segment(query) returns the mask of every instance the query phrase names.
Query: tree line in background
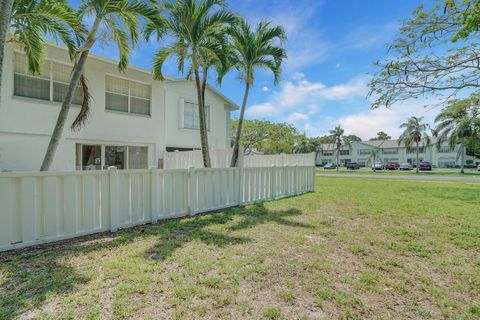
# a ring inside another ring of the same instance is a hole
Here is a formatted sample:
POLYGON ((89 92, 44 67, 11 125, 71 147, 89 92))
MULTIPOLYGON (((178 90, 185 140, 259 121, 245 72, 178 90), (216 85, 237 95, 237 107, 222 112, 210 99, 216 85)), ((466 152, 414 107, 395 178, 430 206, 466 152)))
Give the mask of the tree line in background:
MULTIPOLYGON (((194 81, 198 100, 200 136, 204 167, 211 167, 207 131, 205 96, 209 76, 213 71, 219 85, 229 71, 236 70, 238 77, 245 85, 244 95, 237 127, 237 137, 241 136, 243 118, 250 89, 254 82, 254 74, 257 69, 271 70, 275 83, 279 82, 282 64, 286 58, 286 52, 283 46, 287 35, 282 27, 263 21, 252 27, 241 17, 231 12, 225 0, 180 0, 164 1, 116 0, 82 0, 75 10, 64 0, 2 0, 0 18, 0 70, 2 70, 3 56, 7 39, 18 43, 24 48, 29 64, 29 72, 39 75, 46 45, 44 38, 50 36, 66 45, 74 64, 68 89, 62 104, 40 171, 49 170, 62 135, 75 91, 81 85, 83 96, 81 110, 71 126, 71 130, 78 130, 88 121, 90 96, 84 72, 90 50, 99 39, 108 35, 108 40, 117 46, 119 54, 118 68, 122 72, 128 65, 131 51, 142 40, 157 39, 159 46, 152 63, 154 76, 163 81, 162 67, 169 57, 175 58, 178 71, 194 81), (93 21, 89 26, 84 23, 87 18, 93 21)), ((235 139, 231 165, 236 166, 240 140, 235 139)), ((280 149, 279 145, 271 149, 280 149)))

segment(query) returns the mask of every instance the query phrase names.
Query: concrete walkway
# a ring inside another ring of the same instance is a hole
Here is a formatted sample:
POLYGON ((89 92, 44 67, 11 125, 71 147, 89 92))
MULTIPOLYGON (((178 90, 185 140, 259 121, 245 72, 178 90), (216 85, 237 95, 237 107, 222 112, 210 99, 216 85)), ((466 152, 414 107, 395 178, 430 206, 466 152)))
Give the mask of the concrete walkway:
POLYGON ((340 177, 351 178, 384 179, 411 180, 430 181, 456 181, 473 182, 480 183, 480 178, 472 177, 440 176, 419 176, 397 175, 387 175, 381 174, 383 175, 367 174, 322 174, 317 173, 316 176, 327 177, 340 177))

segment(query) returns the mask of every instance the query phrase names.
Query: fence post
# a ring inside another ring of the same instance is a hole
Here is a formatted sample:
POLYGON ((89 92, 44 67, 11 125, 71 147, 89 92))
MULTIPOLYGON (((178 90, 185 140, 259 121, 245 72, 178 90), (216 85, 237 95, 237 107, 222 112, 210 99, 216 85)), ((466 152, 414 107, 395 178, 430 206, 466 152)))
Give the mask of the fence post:
POLYGON ((313 173, 313 177, 312 179, 310 191, 314 192, 315 191, 316 181, 316 166, 313 166, 312 169, 313 173))
POLYGON ((297 172, 297 164, 294 164, 293 169, 293 176, 292 180, 293 184, 293 193, 296 194, 297 194, 298 186, 297 187, 298 181, 297 172))
POLYGON ((244 183, 244 148, 243 146, 239 146, 239 150, 238 157, 237 165, 239 168, 239 187, 238 204, 241 205, 243 204, 243 197, 244 191, 243 193, 244 183))
POLYGON ((187 211, 188 209, 187 215, 194 215, 196 211, 197 199, 197 193, 196 178, 195 174, 196 174, 195 168, 193 166, 189 166, 188 168, 187 179, 188 188, 187 207, 187 211))
POLYGON ((152 224, 156 222, 156 218, 158 215, 158 169, 154 166, 153 165, 150 169, 151 179, 151 210, 150 221, 152 224))
POLYGON ((274 163, 272 166, 271 187, 271 199, 275 199, 276 195, 276 166, 274 163))
POLYGON ((109 214, 110 220, 110 231, 116 231, 118 228, 118 224, 117 219, 119 206, 118 208, 118 171, 116 167, 112 166, 108 167, 109 177, 109 188, 110 216, 109 214))

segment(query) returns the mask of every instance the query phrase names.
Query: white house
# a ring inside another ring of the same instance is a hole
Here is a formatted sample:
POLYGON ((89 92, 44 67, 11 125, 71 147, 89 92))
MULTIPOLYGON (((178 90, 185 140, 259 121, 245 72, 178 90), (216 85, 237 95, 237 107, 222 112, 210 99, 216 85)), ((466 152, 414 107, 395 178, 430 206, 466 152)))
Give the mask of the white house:
MULTIPOLYGON (((356 162, 363 166, 372 164, 368 159, 370 151, 375 148, 381 149, 380 157, 376 161, 384 162, 409 163, 413 165, 416 161, 416 148, 407 149, 404 144, 399 144, 397 140, 379 140, 377 141, 356 141, 352 142, 350 148, 344 147, 340 150, 339 161, 342 165, 349 162, 356 162)), ((430 144, 419 143, 419 161, 427 161, 438 167, 452 167, 460 165, 460 159, 456 159, 460 145, 456 145, 453 150, 448 147, 448 143, 442 143, 441 147, 437 149, 436 141, 432 140, 430 144)), ((316 164, 336 163, 336 147, 332 144, 322 144, 322 151, 317 154, 316 164)))
MULTIPOLYGON (((105 168, 114 165, 121 169, 145 168, 161 165, 164 151, 200 149, 200 144, 196 90, 193 82, 168 78, 164 81, 155 80, 150 71, 130 66, 123 72, 118 71, 117 62, 100 56, 90 55, 85 70, 91 97, 91 113, 87 124, 76 133, 69 129, 80 109, 81 89, 77 90, 64 132, 56 153, 51 169, 56 171, 105 168)), ((9 42, 5 52, 0 109, 0 170, 24 171, 39 170, 67 88, 72 67, 66 48, 49 43, 44 65, 40 75, 34 76, 27 71, 27 60, 20 48, 9 42)), ((230 146, 230 112, 239 107, 210 85, 206 93, 208 135, 210 148, 224 149, 230 146)))

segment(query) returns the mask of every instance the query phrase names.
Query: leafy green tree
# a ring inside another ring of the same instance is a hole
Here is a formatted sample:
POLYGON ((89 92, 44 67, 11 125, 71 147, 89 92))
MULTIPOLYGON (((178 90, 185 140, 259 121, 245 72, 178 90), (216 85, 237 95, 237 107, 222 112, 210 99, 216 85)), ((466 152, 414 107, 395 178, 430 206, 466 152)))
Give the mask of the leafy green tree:
POLYGON ((400 125, 400 128, 404 129, 398 140, 398 145, 404 143, 408 151, 411 147, 415 145, 416 149, 416 171, 418 174, 419 168, 419 145, 423 140, 423 145, 429 145, 431 140, 427 132, 429 128, 428 124, 422 123, 423 117, 418 117, 412 116, 408 121, 400 125))
POLYGON ((56 41, 60 40, 66 45, 69 50, 70 56, 73 57, 76 46, 74 33, 81 34, 83 29, 81 21, 65 0, 2 0, 0 4, 0 91, 1 87, 2 74, 5 46, 9 32, 13 32, 13 36, 9 41, 15 42, 19 43, 25 52, 28 60, 29 71, 33 74, 39 74, 45 49, 45 35, 51 35, 56 41))
POLYGON ((224 58, 224 52, 223 39, 228 28, 235 20, 235 16, 227 9, 225 0, 178 0, 165 3, 166 19, 159 30, 155 25, 147 28, 147 37, 156 32, 159 39, 165 38, 173 39, 171 43, 161 48, 156 52, 153 63, 154 72, 157 78, 163 79, 162 69, 165 62, 171 56, 176 57, 179 71, 183 73, 187 63, 189 71, 186 75, 193 74, 197 93, 199 117, 200 136, 204 166, 211 167, 207 132, 206 113, 204 99, 208 68, 212 65, 221 65, 224 58))
MULTIPOLYGON (((91 49, 97 40, 97 35, 102 24, 108 32, 112 35, 113 40, 117 45, 120 57, 118 66, 120 70, 124 70, 127 66, 131 49, 137 43, 139 36, 139 29, 142 19, 147 19, 153 22, 161 20, 159 13, 156 9, 146 3, 133 0, 84 0, 80 5, 78 11, 78 15, 81 20, 86 16, 93 16, 94 20, 92 25, 88 31, 87 35, 76 54, 76 60, 67 92, 64 100, 41 167, 40 171, 47 171, 50 167, 52 162, 61 137, 71 104, 75 90, 79 81, 84 78, 83 74, 87 59, 91 49)), ((82 84, 84 98, 82 109, 72 125, 72 129, 77 129, 82 126, 88 116, 88 99, 89 101, 88 89, 83 80, 82 84)))
POLYGON ((448 99, 456 95, 459 91, 480 88, 480 75, 478 71, 479 51, 479 26, 480 2, 475 0, 443 0, 435 2, 432 6, 422 5, 412 13, 412 17, 404 21, 399 31, 399 35, 389 46, 389 53, 386 59, 375 63, 377 69, 370 83, 370 94, 375 100, 372 107, 389 106, 397 102, 429 95, 436 95, 448 99))
POLYGON ((286 52, 282 45, 286 38, 285 30, 280 26, 271 26, 269 22, 260 22, 254 30, 250 26, 244 19, 238 18, 237 23, 230 30, 232 52, 230 56, 230 66, 238 71, 239 77, 245 84, 244 95, 237 127, 236 138, 233 147, 233 152, 231 162, 231 167, 236 166, 238 159, 238 154, 243 121, 250 87, 254 84, 255 69, 266 69, 272 72, 274 76, 274 82, 278 83, 280 79, 281 66, 286 57, 286 52))
POLYGON ((480 96, 476 94, 467 99, 454 101, 448 106, 436 117, 435 122, 437 125, 434 132, 434 136, 438 138, 437 145, 439 149, 443 141, 447 141, 452 151, 459 142, 460 146, 457 156, 457 160, 461 158, 461 168, 460 172, 464 174, 465 158, 465 146, 467 139, 477 137, 480 130, 480 108, 479 104, 480 96))
POLYGON ((391 136, 386 133, 382 131, 381 131, 379 132, 378 132, 376 137, 370 139, 370 141, 385 140, 390 140, 391 138, 391 136))
POLYGON ((479 132, 476 136, 468 138, 466 141, 466 154, 470 156, 472 156, 476 158, 480 158, 480 134, 479 132))
POLYGON ((349 141, 351 142, 358 141, 356 142, 361 141, 363 140, 359 137, 355 135, 352 134, 347 136, 349 141))
MULTIPOLYGON (((244 146, 246 154, 254 150, 267 154, 288 153, 292 153, 293 146, 299 138, 300 136, 297 129, 293 125, 286 123, 275 123, 264 120, 244 120, 240 140, 240 144, 244 146)), ((235 140, 236 129, 238 125, 239 120, 232 120, 232 141, 235 140)))
POLYGON ((372 167, 373 171, 376 172, 376 168, 375 164, 379 159, 381 162, 381 149, 379 148, 374 148, 369 151, 367 162, 372 161, 373 166, 372 167))
POLYGON ((347 147, 351 150, 351 143, 348 137, 344 133, 344 129, 340 126, 336 126, 334 129, 329 131, 331 139, 332 140, 335 147, 336 153, 336 159, 337 171, 339 171, 339 158, 342 147, 347 147))

